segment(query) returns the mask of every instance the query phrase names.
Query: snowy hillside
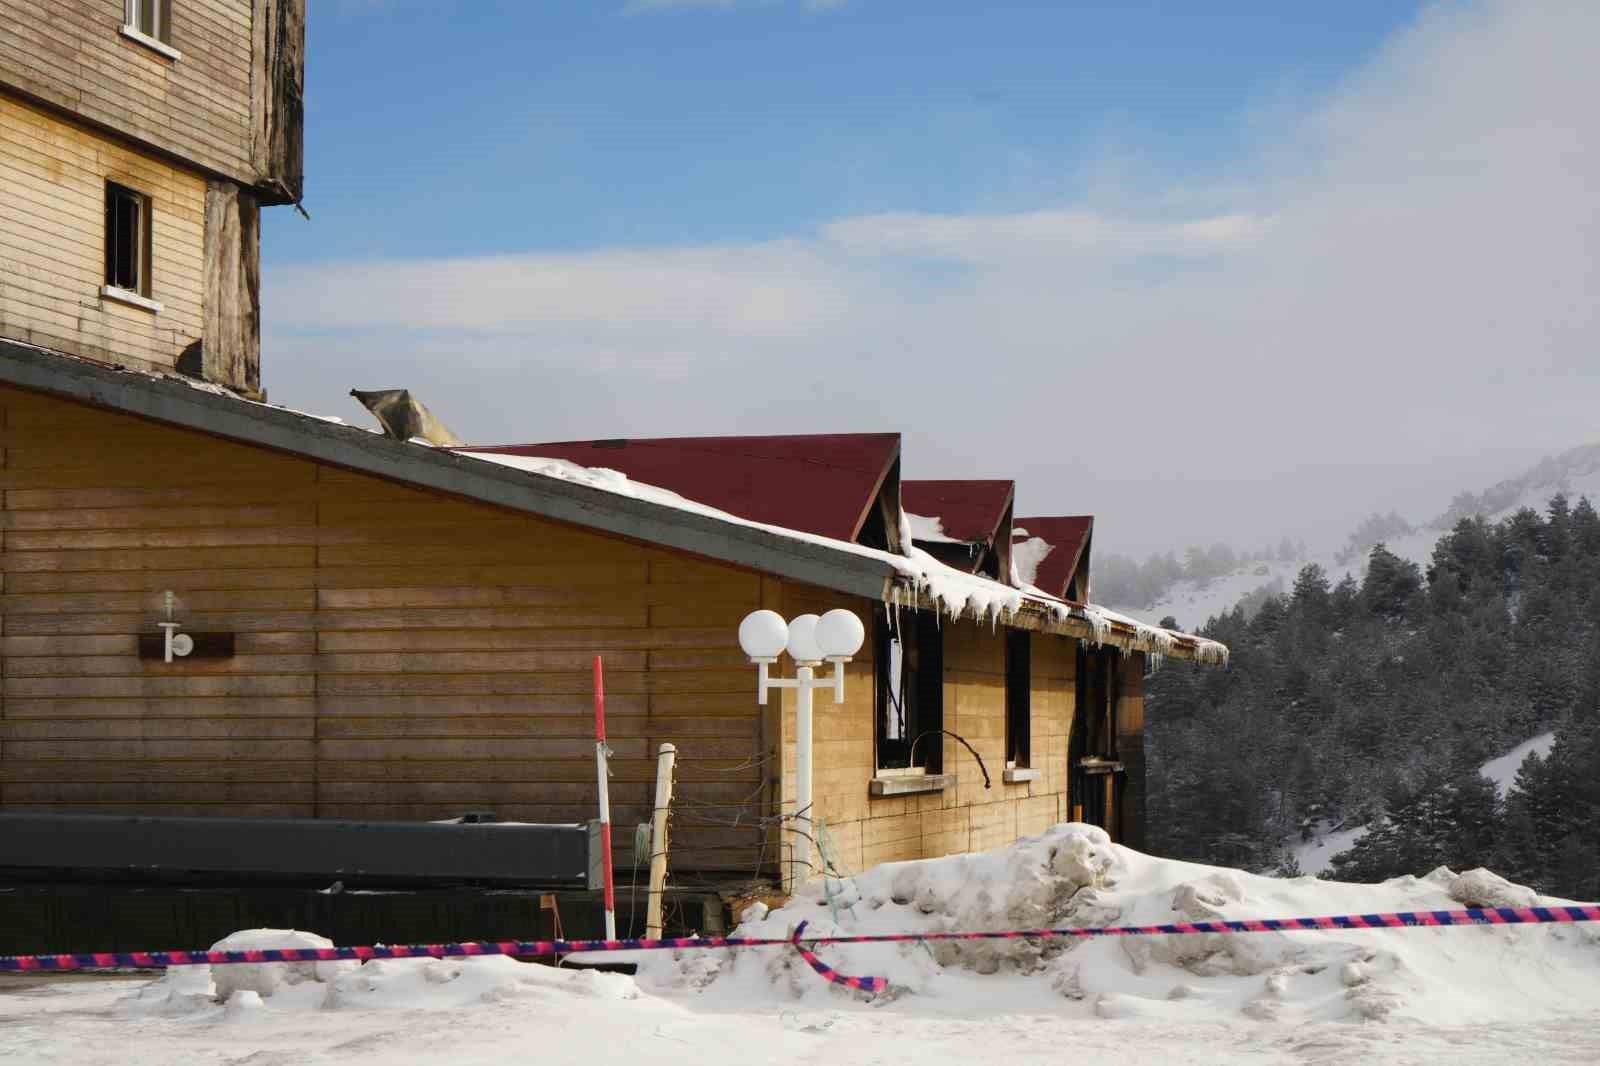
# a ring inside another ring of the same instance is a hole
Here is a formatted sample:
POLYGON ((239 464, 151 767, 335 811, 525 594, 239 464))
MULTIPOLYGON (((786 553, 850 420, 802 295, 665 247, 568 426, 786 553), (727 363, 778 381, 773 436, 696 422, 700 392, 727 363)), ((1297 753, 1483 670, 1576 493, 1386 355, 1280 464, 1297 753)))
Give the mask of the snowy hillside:
MULTIPOLYGON (((818 953, 842 973, 889 977, 892 990, 873 999, 827 984, 787 947, 649 954, 638 978, 542 967, 501 957, 250 966, 177 968, 159 980, 43 980, 0 999, 0 1060, 22 1063, 111 1063, 146 1066, 169 1062, 502 1064, 532 1058, 553 1064, 746 1066, 761 1062, 966 1064, 975 1061, 1042 1061, 1069 1053, 1072 1063, 1259 1063, 1597 1061, 1600 1046, 1600 927, 1570 925, 1277 933, 1076 940, 822 946, 818 953)), ((1205 919, 1307 916, 1536 901, 1532 893, 1480 871, 1459 875, 1444 870, 1370 886, 1273 879, 1154 858, 1110 844, 1099 829, 1069 824, 995 852, 881 866, 849 880, 810 888, 778 911, 752 906, 738 934, 783 937, 803 919, 815 933, 1079 926, 1205 919)), ((286 934, 246 933, 232 943, 276 941, 286 934)))
MULTIPOLYGON (((1294 846, 1292 853, 1302 874, 1317 875, 1329 869, 1335 857, 1356 844, 1368 831, 1366 826, 1332 827, 1324 823, 1315 830, 1310 839, 1294 846)), ((1547 755, 1555 740, 1554 732, 1546 732, 1525 741, 1504 754, 1483 764, 1477 772, 1495 784, 1498 794, 1503 798, 1515 783, 1517 772, 1529 754, 1547 755)))
MULTIPOLYGON (((1544 460, 1517 477, 1503 481, 1480 493, 1461 493, 1443 515, 1410 517, 1420 528, 1408 535, 1386 539, 1386 546, 1397 555, 1426 567, 1437 540, 1462 516, 1477 515, 1494 522, 1524 507, 1543 513, 1552 497, 1564 492, 1574 504, 1581 496, 1600 506, 1600 444, 1590 444, 1544 460)), ((1311 562, 1321 565, 1335 584, 1348 573, 1360 580, 1365 554, 1341 563, 1342 545, 1331 544, 1294 560, 1256 560, 1229 574, 1205 582, 1179 581, 1154 603, 1143 605, 1110 604, 1117 611, 1153 623, 1169 615, 1176 618, 1181 630, 1196 631, 1210 618, 1230 610, 1243 599, 1264 589, 1287 593, 1300 569, 1311 562)))

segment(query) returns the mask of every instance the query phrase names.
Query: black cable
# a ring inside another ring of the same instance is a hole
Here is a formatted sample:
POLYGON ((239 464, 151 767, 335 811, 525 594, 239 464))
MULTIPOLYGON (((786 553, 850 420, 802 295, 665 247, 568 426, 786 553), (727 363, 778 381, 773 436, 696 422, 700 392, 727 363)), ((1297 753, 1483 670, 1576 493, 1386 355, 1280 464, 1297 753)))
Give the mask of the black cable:
POLYGON ((991 789, 992 785, 990 776, 982 758, 973 746, 962 736, 952 731, 945 729, 925 731, 914 738, 908 750, 908 756, 914 764, 914 752, 916 744, 928 736, 942 734, 950 736, 960 742, 971 753, 978 764, 983 775, 985 789, 991 789))

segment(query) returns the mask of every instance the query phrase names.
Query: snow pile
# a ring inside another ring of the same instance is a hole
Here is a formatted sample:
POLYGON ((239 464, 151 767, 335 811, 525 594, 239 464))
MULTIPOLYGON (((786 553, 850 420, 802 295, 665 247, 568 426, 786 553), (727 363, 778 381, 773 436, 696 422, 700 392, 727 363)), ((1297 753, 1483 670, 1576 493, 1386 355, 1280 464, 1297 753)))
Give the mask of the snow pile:
MULTIPOLYGON (((1011 551, 1012 566, 1018 582, 1036 586, 1038 567, 1055 547, 1041 537, 1029 536, 1025 538, 1014 541, 1011 551)), ((1015 528, 1012 533, 1017 534, 1015 528)))
POLYGON ((923 516, 903 511, 906 524, 914 540, 926 543, 938 543, 963 544, 967 543, 946 533, 943 527, 941 518, 934 516, 923 516))
MULTIPOLYGON (((1047 1010, 1080 1016, 1208 1023, 1232 1017, 1291 1023, 1403 1018, 1440 1025, 1540 1016, 1600 1006, 1600 930, 1579 925, 1100 938, 1089 940, 1014 940, 821 946, 819 955, 843 974, 889 977, 892 998, 939 1009, 1047 1010)), ((1371 885, 1276 879, 1151 857, 1110 843, 1103 831, 1086 825, 1064 825, 997 851, 886 865, 846 881, 810 887, 780 910, 749 909, 735 935, 784 938, 804 919, 811 935, 1153 924, 1187 920, 1293 917, 1530 902, 1534 893, 1480 870, 1458 875, 1448 870, 1371 885)), ((855 995, 820 980, 793 952, 764 949, 723 954, 692 952, 642 958, 640 978, 649 989, 692 990, 717 1006, 751 1005, 764 1001, 843 1002, 855 995)))
MULTIPOLYGON (((558 1002, 565 997, 611 1000, 633 1000, 639 993, 631 977, 586 970, 567 970, 520 962, 503 955, 467 958, 423 958, 291 963, 252 963, 174 967, 123 1002, 125 1012, 135 1015, 191 1015, 232 1020, 266 1011, 276 1013, 311 1010, 450 1009, 505 1002, 558 1002)), ((237 951, 279 948, 332 948, 328 939, 302 931, 260 929, 237 932, 211 946, 213 951, 237 951)))

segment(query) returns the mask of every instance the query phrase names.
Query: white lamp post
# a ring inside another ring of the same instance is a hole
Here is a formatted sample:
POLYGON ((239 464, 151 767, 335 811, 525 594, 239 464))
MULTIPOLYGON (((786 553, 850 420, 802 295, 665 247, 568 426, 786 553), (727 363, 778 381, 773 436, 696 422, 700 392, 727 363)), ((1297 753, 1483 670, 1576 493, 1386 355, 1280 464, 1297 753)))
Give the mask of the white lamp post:
POLYGON ((836 705, 844 702, 844 665, 858 652, 864 641, 864 628, 860 620, 849 610, 837 609, 820 616, 806 614, 787 622, 775 611, 761 610, 748 615, 739 626, 739 639, 742 650, 758 668, 758 703, 766 705, 770 688, 792 688, 797 690, 796 755, 796 818, 802 822, 794 843, 798 879, 804 881, 809 864, 812 817, 812 757, 813 689, 832 687, 836 705), (797 663, 794 679, 772 678, 768 669, 785 649, 797 663), (833 663, 833 678, 815 678, 814 670, 824 661, 833 663))

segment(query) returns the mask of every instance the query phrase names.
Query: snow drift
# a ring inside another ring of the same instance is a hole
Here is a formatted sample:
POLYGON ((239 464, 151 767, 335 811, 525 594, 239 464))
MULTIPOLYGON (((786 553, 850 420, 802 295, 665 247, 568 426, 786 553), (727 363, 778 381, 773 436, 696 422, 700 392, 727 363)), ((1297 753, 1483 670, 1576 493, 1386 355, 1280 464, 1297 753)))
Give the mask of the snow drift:
MULTIPOLYGON (((889 977, 891 991, 872 999, 824 982, 789 947, 637 953, 639 978, 559 969, 492 957, 173 968, 123 1003, 132 1014, 201 1014, 225 1021, 288 1011, 371 1009, 449 1010, 509 1002, 625 1001, 640 998, 640 988, 687 1006, 780 1012, 785 1006, 868 1007, 977 1016, 1037 1011, 1073 1018, 1216 1025, 1220 1021, 1299 1023, 1401 1019, 1443 1025, 1550 1018, 1600 1007, 1600 927, 1574 925, 1404 929, 821 946, 821 957, 845 974, 889 977)), ((856 877, 811 885, 779 910, 751 905, 735 934, 785 938, 805 919, 808 935, 1144 925, 1186 920, 1267 918, 1550 902, 1485 870, 1399 878, 1377 885, 1340 884, 1307 877, 1287 880, 1151 857, 1111 843, 1099 828, 1071 823, 991 852, 884 865, 856 877)), ((230 935, 216 949, 329 945, 320 937, 291 931, 259 930, 230 935)))
MULTIPOLYGON (((845 974, 889 977, 892 997, 945 1010, 1049 1010, 1102 1018, 1213 1021, 1229 1016, 1288 1022, 1403 1018, 1441 1024, 1541 1016, 1600 1006, 1600 928, 1579 925, 1132 937, 1085 940, 1017 940, 822 946, 820 957, 845 974)), ((1537 894, 1480 869, 1459 875, 1446 869, 1371 885, 1278 879, 1151 857, 1111 843, 1103 831, 1086 825, 1064 825, 997 851, 886 865, 843 881, 813 886, 777 911, 752 906, 736 935, 782 937, 806 919, 807 934, 917 932, 1162 923, 1187 920, 1266 918, 1534 903, 1537 894)), ((835 1001, 851 995, 823 982, 793 952, 767 950, 644 958, 639 979, 658 992, 692 987, 710 1003, 732 1006, 763 1000, 835 1001)))
MULTIPOLYGON (((561 970, 498 955, 469 958, 421 958, 285 963, 255 963, 174 967, 127 999, 123 1006, 134 1015, 210 1015, 229 1020, 264 1011, 379 1009, 450 1009, 505 1002, 558 1001, 565 997, 611 1000, 635 999, 639 993, 631 977, 588 970, 561 970)), ((213 945, 211 950, 228 951, 286 948, 325 948, 335 946, 324 937, 293 930, 258 929, 234 933, 213 945)))

